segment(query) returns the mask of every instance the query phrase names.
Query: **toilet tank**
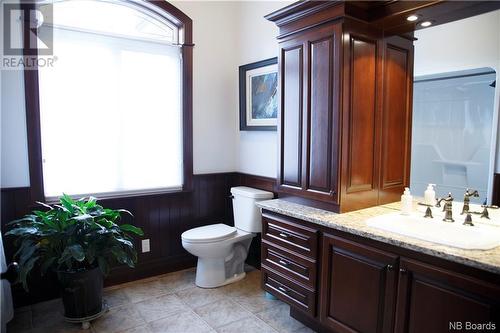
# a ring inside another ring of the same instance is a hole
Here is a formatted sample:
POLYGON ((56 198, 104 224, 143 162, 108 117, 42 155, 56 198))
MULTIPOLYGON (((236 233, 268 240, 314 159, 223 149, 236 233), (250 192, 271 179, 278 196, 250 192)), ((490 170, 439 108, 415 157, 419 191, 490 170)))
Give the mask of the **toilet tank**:
POLYGON ((243 186, 231 187, 231 193, 233 197, 233 203, 234 223, 235 227, 244 231, 255 233, 261 232, 262 228, 261 219, 261 213, 259 208, 255 204, 256 202, 273 198, 273 193, 261 190, 243 186))

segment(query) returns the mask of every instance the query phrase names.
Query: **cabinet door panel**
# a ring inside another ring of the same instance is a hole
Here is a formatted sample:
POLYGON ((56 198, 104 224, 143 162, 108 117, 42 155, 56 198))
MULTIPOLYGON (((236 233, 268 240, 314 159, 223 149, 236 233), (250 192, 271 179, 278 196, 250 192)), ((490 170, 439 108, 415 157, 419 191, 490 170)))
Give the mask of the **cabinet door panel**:
POLYGON ((322 323, 336 332, 388 332, 392 331, 393 313, 393 308, 395 296, 395 270, 397 263, 397 256, 366 246, 352 242, 333 236, 325 234, 323 238, 322 277, 321 283, 322 287, 322 295, 320 309, 322 323))
POLYGON ((280 133, 281 135, 281 180, 281 184, 301 188, 302 158, 302 112, 303 58, 303 49, 302 44, 291 47, 283 48, 281 52, 281 77, 282 107, 280 115, 281 119, 280 133))
POLYGON ((351 93, 350 100, 349 129, 348 184, 347 192, 365 191, 374 189, 375 128, 376 102, 375 98, 376 88, 376 59, 377 47, 375 41, 365 40, 351 36, 351 58, 349 59, 351 68, 350 89, 351 93))
POLYGON ((382 119, 381 162, 380 203, 391 202, 398 199, 404 187, 409 185, 409 169, 411 145, 412 84, 413 68, 413 42, 397 37, 391 37, 384 40, 384 89, 382 119))
POLYGON ((316 34, 316 38, 309 41, 308 53, 309 69, 309 83, 308 133, 307 140, 308 144, 307 151, 308 166, 306 178, 306 186, 308 191, 328 197, 336 197, 337 187, 338 142, 339 86, 339 47, 340 25, 337 25, 321 33, 316 34))
POLYGON ((499 325, 500 313, 500 287, 496 286, 459 274, 408 259, 402 259, 399 277, 398 294, 396 316, 396 326, 395 331, 399 333, 406 332, 445 332, 452 331, 449 325, 458 322, 464 325, 468 322, 485 324, 491 321, 499 325))

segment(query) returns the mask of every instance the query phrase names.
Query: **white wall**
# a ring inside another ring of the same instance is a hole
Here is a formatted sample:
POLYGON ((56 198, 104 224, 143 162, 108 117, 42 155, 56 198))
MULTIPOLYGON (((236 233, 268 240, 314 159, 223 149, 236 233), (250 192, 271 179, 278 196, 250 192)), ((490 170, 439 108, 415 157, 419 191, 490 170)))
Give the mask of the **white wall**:
POLYGON ((238 115, 234 111, 238 105, 237 98, 232 91, 238 83, 234 74, 238 61, 238 50, 236 46, 238 35, 238 23, 239 7, 237 2, 187 1, 172 2, 177 7, 190 17, 193 21, 194 58, 193 73, 193 165, 195 174, 231 171, 235 171, 237 167, 236 156, 237 143, 235 139, 237 129, 234 125, 238 115))
MULTIPOLYGON (((500 107, 499 97, 500 93, 499 75, 500 63, 500 10, 450 23, 417 31, 414 36, 418 39, 415 43, 415 53, 414 72, 415 76, 466 70, 489 67, 497 71, 497 84, 495 94, 495 110, 493 123, 498 125, 498 111, 500 107)), ((497 136, 497 131, 493 131, 492 151, 495 152, 490 160, 490 169, 500 173, 500 140, 500 136, 497 136)), ((491 198, 491 185, 487 196, 491 198)), ((490 172, 490 185, 492 182, 492 172, 490 172)))
MULTIPOLYGON (((291 3, 287 1, 278 1, 270 2, 265 1, 261 2, 242 2, 240 6, 240 13, 239 56, 239 65, 242 65, 278 56, 278 44, 276 38, 278 34, 278 29, 275 24, 265 19, 264 16, 291 3)), ((277 154, 278 140, 276 131, 238 131, 239 143, 239 148, 237 156, 238 160, 238 171, 245 173, 271 177, 277 177, 277 154)), ((235 127, 239 128, 239 123, 235 123, 235 127)), ((238 94, 237 89, 234 93, 238 94)))

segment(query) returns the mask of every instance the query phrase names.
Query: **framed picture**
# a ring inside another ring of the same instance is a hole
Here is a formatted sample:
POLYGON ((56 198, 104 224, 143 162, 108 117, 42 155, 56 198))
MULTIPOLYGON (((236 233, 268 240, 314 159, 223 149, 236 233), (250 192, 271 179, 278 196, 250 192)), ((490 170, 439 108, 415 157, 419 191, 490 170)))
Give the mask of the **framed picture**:
POLYGON ((278 78, 277 57, 245 65, 239 67, 239 87, 240 109, 240 131, 249 131, 276 130, 277 123, 278 101, 277 91, 278 83, 278 78))

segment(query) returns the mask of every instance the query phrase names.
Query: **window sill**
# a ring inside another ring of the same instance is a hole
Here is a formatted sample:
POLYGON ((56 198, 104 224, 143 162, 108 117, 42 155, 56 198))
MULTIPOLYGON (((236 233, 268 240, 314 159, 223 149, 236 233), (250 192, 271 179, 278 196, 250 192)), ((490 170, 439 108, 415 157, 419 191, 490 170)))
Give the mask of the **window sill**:
MULTIPOLYGON (((72 198, 77 199, 91 196, 96 198, 100 202, 102 201, 135 198, 154 197, 167 195, 173 195, 187 193, 191 193, 193 190, 185 187, 181 189, 169 189, 153 191, 130 192, 126 192, 120 193, 121 192, 102 194, 91 194, 75 195, 71 195, 72 198)), ((55 204, 59 203, 59 197, 49 197, 44 200, 44 203, 51 204, 55 204)))

